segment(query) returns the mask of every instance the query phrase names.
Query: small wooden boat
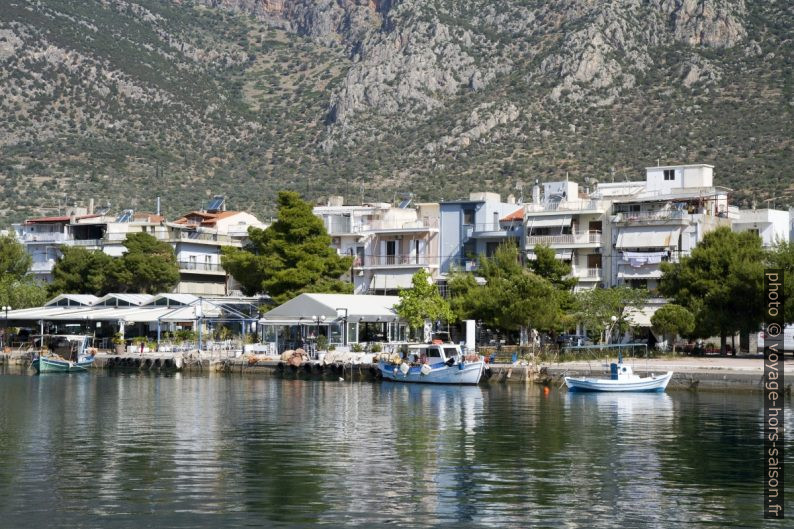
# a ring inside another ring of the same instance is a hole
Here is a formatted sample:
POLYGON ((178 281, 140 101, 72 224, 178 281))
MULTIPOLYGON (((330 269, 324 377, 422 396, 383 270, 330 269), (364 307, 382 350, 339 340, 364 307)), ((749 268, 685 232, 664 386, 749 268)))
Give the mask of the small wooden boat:
POLYGON ((91 337, 79 335, 48 335, 40 337, 37 341, 41 349, 39 355, 33 360, 32 365, 37 374, 48 373, 60 373, 85 372, 88 368, 93 366, 94 358, 93 349, 89 348, 91 337))
POLYGON ((379 368, 383 379, 398 382, 405 382, 439 384, 478 384, 485 368, 485 363, 481 358, 465 360, 459 346, 452 343, 435 343, 412 346, 404 359, 395 354, 389 361, 383 360, 379 362, 379 368))
POLYGON ((621 360, 617 363, 611 363, 611 375, 610 379, 565 377, 564 379, 569 391, 628 392, 664 392, 674 373, 670 371, 662 375, 653 375, 646 377, 641 377, 633 373, 631 366, 625 365, 621 360))

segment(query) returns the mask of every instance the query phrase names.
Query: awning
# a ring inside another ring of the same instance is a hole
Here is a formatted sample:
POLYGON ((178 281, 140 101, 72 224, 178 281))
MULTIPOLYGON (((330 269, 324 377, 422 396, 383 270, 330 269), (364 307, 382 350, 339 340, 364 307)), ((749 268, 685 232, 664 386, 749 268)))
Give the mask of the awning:
POLYGON ((660 309, 663 305, 651 305, 640 308, 633 308, 631 307, 626 309, 626 319, 633 327, 652 327, 651 319, 655 312, 660 309))
POLYGON ((411 288, 412 286, 413 271, 406 273, 400 273, 378 274, 373 275, 370 285, 370 289, 385 290, 393 290, 411 288))
POLYGON ((680 232, 680 228, 673 228, 661 226, 644 226, 642 227, 629 227, 620 229, 615 247, 619 248, 668 248, 677 246, 680 232))
POLYGON ((345 318, 349 321, 394 321, 397 317, 394 307, 401 299, 396 296, 333 294, 316 294, 304 293, 265 313, 260 321, 261 325, 276 322, 310 320, 315 316, 325 316, 325 323, 345 318))
POLYGON ((618 278, 629 279, 657 279, 662 277, 662 270, 657 266, 650 266, 634 267, 627 265, 621 265, 618 272, 618 278))
MULTIPOLYGON (((567 249, 555 249, 555 258, 562 260, 572 260, 573 250, 567 249)), ((534 251, 527 251, 527 259, 536 261, 537 257, 534 251)))
POLYGON ((527 228, 556 227, 561 227, 570 225, 572 221, 572 215, 562 215, 560 216, 552 216, 532 217, 527 220, 527 228))

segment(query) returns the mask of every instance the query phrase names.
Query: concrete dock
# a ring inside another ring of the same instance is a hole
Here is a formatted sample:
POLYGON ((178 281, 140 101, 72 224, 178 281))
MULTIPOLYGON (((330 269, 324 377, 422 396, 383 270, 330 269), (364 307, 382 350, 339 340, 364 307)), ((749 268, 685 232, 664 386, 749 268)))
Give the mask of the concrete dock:
MULTIPOLYGON (((278 359, 246 356, 221 356, 207 352, 192 351, 176 353, 115 354, 106 351, 96 354, 94 368, 125 371, 219 373, 277 377, 291 379, 362 380, 377 380, 380 376, 376 365, 367 363, 356 364, 328 363, 312 360, 293 366, 278 359)), ((763 357, 681 357, 627 360, 632 365, 634 372, 642 376, 670 371, 675 372, 668 389, 762 391, 763 357)), ((603 361, 574 361, 559 363, 531 364, 524 361, 512 364, 489 364, 481 384, 509 383, 534 384, 563 387, 563 376, 584 376, 609 377, 609 365, 603 361)), ((0 353, 0 364, 13 365, 22 367, 29 366, 33 358, 31 353, 12 353, 0 353)), ((790 394, 794 376, 794 361, 785 367, 786 380, 785 391, 790 394)))

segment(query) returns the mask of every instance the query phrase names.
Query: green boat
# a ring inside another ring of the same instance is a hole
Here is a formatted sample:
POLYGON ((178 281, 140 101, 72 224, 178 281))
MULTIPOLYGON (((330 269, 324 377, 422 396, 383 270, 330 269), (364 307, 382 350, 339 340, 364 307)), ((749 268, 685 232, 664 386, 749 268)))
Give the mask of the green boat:
POLYGON ((90 347, 91 337, 79 335, 52 335, 42 337, 37 341, 42 350, 52 351, 52 353, 45 353, 41 354, 33 360, 32 365, 37 374, 48 373, 56 373, 85 372, 93 365, 94 359, 93 351, 90 347))

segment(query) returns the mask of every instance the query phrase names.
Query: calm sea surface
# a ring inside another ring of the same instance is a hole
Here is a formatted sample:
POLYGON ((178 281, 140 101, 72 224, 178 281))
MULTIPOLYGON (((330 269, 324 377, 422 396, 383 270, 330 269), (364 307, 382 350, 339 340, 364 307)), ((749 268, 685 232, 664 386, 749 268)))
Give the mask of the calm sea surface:
MULTIPOLYGON (((538 387, 508 386, 442 388, 385 383, 293 381, 235 376, 88 375, 35 375, 7 370, 0 378, 0 527, 203 527, 339 525, 437 525, 513 527, 682 527, 687 526, 794 527, 794 466, 787 465, 789 524, 762 521, 762 411, 760 395, 674 392, 656 395, 578 395, 554 390, 546 396, 538 387)), ((789 461, 794 461, 794 409, 787 408, 789 461)))

